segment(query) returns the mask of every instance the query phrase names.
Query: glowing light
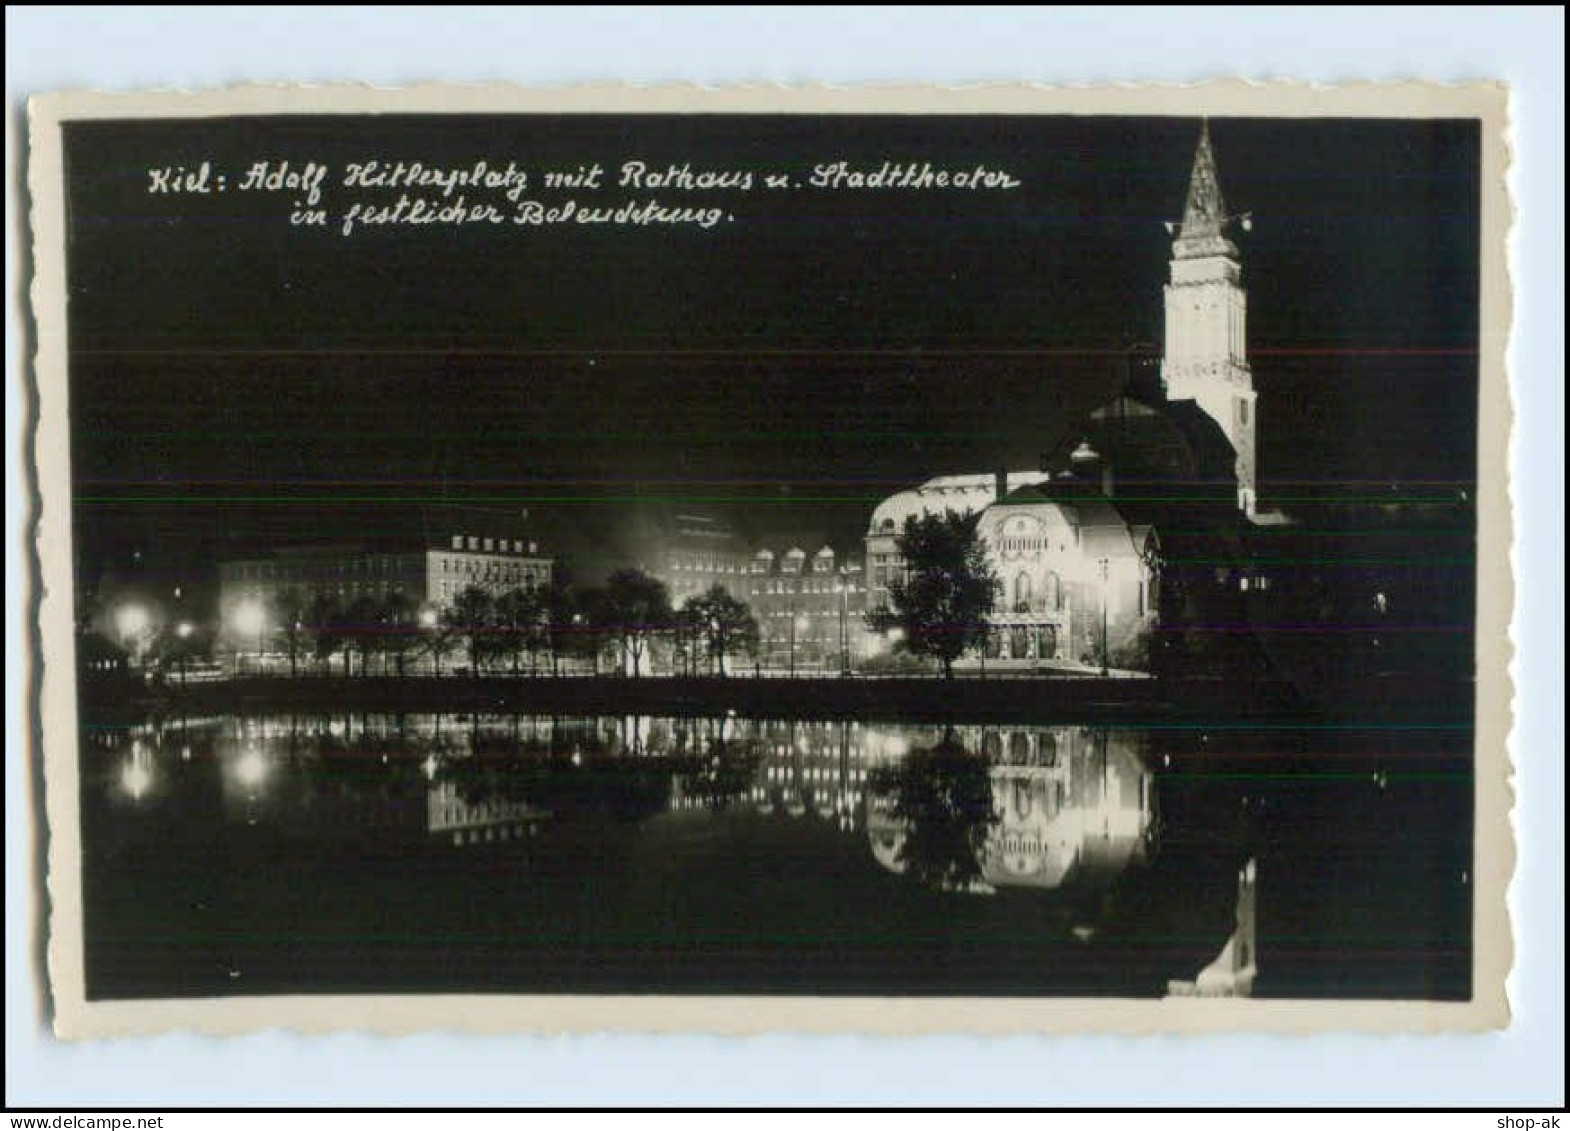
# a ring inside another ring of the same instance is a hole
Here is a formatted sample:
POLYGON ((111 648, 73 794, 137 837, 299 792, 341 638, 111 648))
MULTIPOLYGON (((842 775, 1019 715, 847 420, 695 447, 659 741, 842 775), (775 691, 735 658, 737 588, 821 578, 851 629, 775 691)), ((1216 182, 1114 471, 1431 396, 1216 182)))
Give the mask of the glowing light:
POLYGON ((437 611, 434 607, 426 607, 421 610, 419 614, 419 623, 422 628, 429 629, 436 627, 439 618, 437 611))
POLYGON ((191 623, 187 621, 183 621, 178 624, 176 631, 177 635, 180 639, 188 639, 192 634, 194 629, 191 623))
POLYGON ((148 611, 143 605, 129 604, 120 608, 116 615, 116 626, 123 640, 140 636, 147 631, 151 619, 148 611))
POLYGON ((232 613, 233 624, 236 630, 246 635, 253 636, 259 635, 266 626, 266 611, 258 601, 246 601, 236 607, 232 613))
POLYGON ((150 767, 145 760, 133 758, 125 764, 121 772, 121 785, 132 799, 139 801, 148 791, 152 785, 153 777, 150 767))
POLYGON ((237 780, 248 788, 257 788, 266 780, 270 768, 267 759, 259 750, 250 747, 238 760, 235 767, 237 780))
POLYGON ((422 765, 423 771, 428 780, 434 780, 437 771, 438 765, 434 756, 428 754, 422 765))

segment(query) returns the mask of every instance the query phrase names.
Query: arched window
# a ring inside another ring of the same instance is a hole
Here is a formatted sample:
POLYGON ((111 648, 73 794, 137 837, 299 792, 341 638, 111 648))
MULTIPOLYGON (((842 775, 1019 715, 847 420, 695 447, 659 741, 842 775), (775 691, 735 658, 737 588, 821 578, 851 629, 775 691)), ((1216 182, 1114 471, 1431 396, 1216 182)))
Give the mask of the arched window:
POLYGON ((1014 604, 1016 612, 1028 612, 1031 599, 1031 581, 1029 575, 1022 571, 1016 577, 1014 587, 1014 604))

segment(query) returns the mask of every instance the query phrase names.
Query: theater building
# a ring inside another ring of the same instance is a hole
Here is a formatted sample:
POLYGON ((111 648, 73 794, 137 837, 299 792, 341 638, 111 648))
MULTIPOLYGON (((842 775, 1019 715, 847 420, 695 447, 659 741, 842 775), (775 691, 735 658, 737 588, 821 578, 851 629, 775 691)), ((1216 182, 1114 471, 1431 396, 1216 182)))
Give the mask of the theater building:
POLYGON ((1259 502, 1255 436, 1259 409, 1246 350, 1247 305, 1237 247, 1226 233, 1237 220, 1225 211, 1208 125, 1201 131, 1182 220, 1169 226, 1175 238, 1164 292, 1165 336, 1159 359, 1132 351, 1124 363, 1113 399, 1080 418, 1066 422, 1042 421, 1043 434, 1054 435, 1035 470, 938 476, 885 500, 874 510, 866 538, 870 608, 888 608, 905 569, 897 541, 910 519, 951 511, 972 516, 998 584, 985 661, 1005 665, 1151 670, 1162 617, 1204 618, 1198 608, 1215 604, 1208 589, 1269 586, 1246 561, 1251 528, 1284 520, 1259 502), (1164 562, 1203 563, 1182 576, 1164 562))

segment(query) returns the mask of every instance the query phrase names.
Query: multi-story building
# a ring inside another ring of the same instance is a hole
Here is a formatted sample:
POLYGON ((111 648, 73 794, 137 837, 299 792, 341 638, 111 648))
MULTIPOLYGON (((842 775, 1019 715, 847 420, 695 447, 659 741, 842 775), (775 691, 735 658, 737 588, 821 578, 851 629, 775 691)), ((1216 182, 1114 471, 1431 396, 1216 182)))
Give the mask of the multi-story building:
POLYGON ((280 548, 261 556, 220 563, 220 646, 232 655, 239 652, 261 653, 289 618, 298 619, 321 599, 346 608, 365 598, 383 605, 397 597, 406 609, 427 615, 446 607, 466 588, 477 587, 494 595, 516 589, 528 591, 551 583, 555 561, 527 538, 458 533, 413 549, 407 546, 374 547, 363 544, 326 544, 280 548))
POLYGON ((760 626, 760 666, 775 671, 833 671, 849 669, 864 653, 864 615, 867 608, 867 586, 861 562, 854 559, 839 560, 831 547, 823 546, 811 558, 796 546, 777 556, 769 549, 760 549, 752 556, 746 591, 739 596, 749 605, 760 626))
POLYGON ((651 517, 646 515, 635 523, 633 558, 642 570, 664 583, 675 609, 719 584, 739 599, 744 599, 744 584, 749 572, 749 555, 739 535, 729 524, 714 516, 691 512, 683 512, 651 517))

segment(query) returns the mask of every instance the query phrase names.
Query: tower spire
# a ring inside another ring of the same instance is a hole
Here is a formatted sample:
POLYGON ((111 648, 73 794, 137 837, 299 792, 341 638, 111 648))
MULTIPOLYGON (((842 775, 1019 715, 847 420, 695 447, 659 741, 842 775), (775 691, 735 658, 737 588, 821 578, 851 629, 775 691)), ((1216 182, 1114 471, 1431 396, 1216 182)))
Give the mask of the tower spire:
POLYGON ((1166 327, 1162 377, 1170 401, 1193 400, 1223 431, 1235 451, 1239 508, 1251 517, 1255 510, 1255 393, 1247 356, 1246 295, 1242 287, 1238 250, 1224 234, 1228 218, 1223 201, 1207 121, 1203 122, 1181 224, 1174 242, 1169 283, 1165 289, 1166 327))
POLYGON ((1174 250, 1174 257, 1179 259, 1200 258, 1219 254, 1236 256, 1238 250, 1225 236, 1223 230, 1227 217, 1206 119, 1202 119, 1202 128, 1191 176, 1181 228, 1174 250))

